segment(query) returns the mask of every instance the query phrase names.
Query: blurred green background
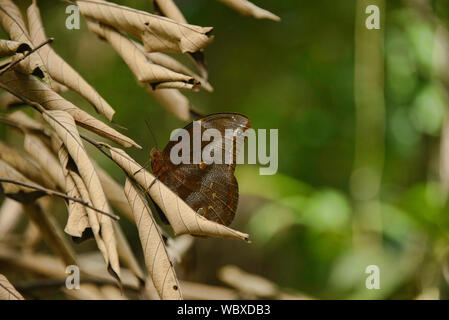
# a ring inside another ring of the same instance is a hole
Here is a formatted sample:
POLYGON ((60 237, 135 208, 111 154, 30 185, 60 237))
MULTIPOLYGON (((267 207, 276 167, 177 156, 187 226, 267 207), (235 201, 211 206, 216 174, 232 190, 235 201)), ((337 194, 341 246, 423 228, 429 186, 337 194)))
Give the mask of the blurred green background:
MULTIPOLYGON (((279 128, 279 170, 275 176, 258 176, 258 166, 240 165, 236 172, 240 188, 239 212, 232 227, 250 233, 253 244, 220 239, 198 239, 193 250, 192 265, 185 274, 186 279, 219 285, 216 270, 226 264, 235 264, 245 270, 265 277, 285 288, 290 288, 318 298, 412 298, 428 294, 432 297, 448 298, 449 289, 448 230, 449 224, 445 191, 439 171, 441 135, 448 103, 448 88, 438 63, 444 60, 437 31, 438 27, 448 32, 449 1, 420 1, 428 6, 415 6, 416 1, 388 1, 382 14, 384 39, 385 149, 378 152, 384 160, 380 192, 367 203, 353 198, 350 183, 354 164, 356 135, 355 72, 355 31, 356 15, 367 15, 356 8, 356 1, 336 1, 258 0, 254 3, 279 15, 283 21, 279 23, 242 16, 217 1, 203 0, 176 0, 190 24, 214 27, 215 40, 205 50, 213 92, 185 93, 195 108, 205 113, 238 112, 248 116, 254 128, 279 128), (380 290, 367 290, 365 268, 372 264, 380 266, 380 290), (359 208, 375 205, 375 218, 381 223, 374 228, 358 222, 359 208)), ((80 31, 64 29, 66 4, 54 1, 39 1, 47 35, 55 38, 53 48, 75 68, 116 110, 115 121, 128 128, 126 134, 144 147, 143 151, 128 150, 143 165, 155 143, 144 122, 148 118, 160 148, 165 145, 172 130, 185 125, 158 105, 136 81, 127 66, 109 46, 88 32, 83 19, 80 31)), ((95 150, 89 149, 95 159, 122 184, 125 179, 119 168, 95 150)), ((119 0, 115 2, 143 10, 153 10, 150 0, 119 0)), ((90 112, 92 107, 74 93, 63 94, 77 105, 90 112)), ((131 243, 138 248, 138 237, 133 226, 122 220, 131 243)), ((0 126, 1 135, 7 139, 10 132, 0 126)), ((18 1, 25 8, 29 1, 18 1)))

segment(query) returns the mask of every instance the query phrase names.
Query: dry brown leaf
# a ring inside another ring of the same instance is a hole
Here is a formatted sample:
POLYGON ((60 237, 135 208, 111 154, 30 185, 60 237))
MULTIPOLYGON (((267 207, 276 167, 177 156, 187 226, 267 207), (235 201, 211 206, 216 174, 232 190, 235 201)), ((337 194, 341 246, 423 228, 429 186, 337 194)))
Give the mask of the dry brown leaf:
POLYGON ((159 232, 158 227, 146 202, 139 190, 128 177, 125 183, 125 194, 133 211, 134 216, 142 246, 147 269, 160 296, 163 300, 167 299, 172 300, 182 299, 182 296, 177 277, 172 264, 169 259, 162 236, 159 232))
POLYGON ((43 186, 53 189, 55 185, 49 178, 42 174, 42 170, 38 164, 28 156, 7 145, 0 141, 0 159, 14 168, 30 180, 35 182, 43 186))
POLYGON ((235 266, 231 265, 227 265, 219 269, 218 275, 219 279, 230 286, 236 288, 238 291, 250 296, 253 296, 261 298, 272 298, 278 295, 279 289, 276 284, 260 276, 248 273, 242 270, 235 266))
POLYGON ((8 280, 4 275, 0 274, 0 300, 24 300, 23 296, 20 294, 8 280))
POLYGON ((214 28, 208 27, 203 27, 180 23, 167 18, 162 17, 138 10, 108 2, 101 0, 78 0, 76 2, 84 16, 94 19, 123 31, 142 40, 142 41, 147 52, 195 52, 203 48, 212 41, 213 37, 209 37, 208 34, 214 28))
POLYGON ((87 283, 85 284, 81 284, 79 289, 74 290, 72 289, 63 288, 63 290, 66 295, 69 299, 76 300, 104 300, 106 299, 97 285, 87 283))
POLYGON ((187 67, 177 60, 167 54, 162 53, 158 52, 152 52, 148 53, 145 53, 147 58, 152 62, 156 64, 160 65, 166 68, 179 73, 188 75, 192 77, 201 84, 201 87, 210 92, 214 91, 213 90, 212 86, 204 79, 200 76, 195 73, 187 67))
POLYGON ((24 143, 24 148, 31 156, 40 166, 46 175, 50 177, 52 181, 56 183, 60 190, 65 190, 65 180, 63 172, 60 163, 46 145, 42 141, 40 138, 35 135, 31 134, 25 134, 24 143))
POLYGON ((74 290, 70 290, 66 288, 62 288, 64 292, 69 299, 76 300, 127 300, 127 297, 121 293, 120 289, 111 285, 98 286, 93 284, 85 283, 86 284, 81 284, 79 289, 74 290))
POLYGON ((26 204, 34 201, 44 195, 54 196, 68 200, 82 203, 85 206, 103 215, 115 220, 120 219, 115 215, 96 208, 87 202, 80 199, 68 197, 66 194, 51 189, 45 188, 27 179, 13 168, 4 162, 0 160, 0 193, 5 194, 6 196, 21 202, 21 203, 26 204))
POLYGON ((281 21, 280 17, 268 11, 257 6, 251 2, 246 0, 218 0, 231 8, 237 11, 242 15, 251 16, 258 19, 269 19, 275 21, 281 21))
MULTIPOLYGON (((64 231, 71 236, 80 238, 89 226, 89 218, 85 208, 82 204, 72 201, 68 201, 68 219, 64 231)), ((65 180, 65 190, 68 196, 81 199, 82 198, 74 180, 69 169, 71 162, 69 165, 69 156, 67 151, 61 140, 57 137, 53 137, 52 142, 53 150, 57 150, 59 161, 60 162, 65 180)))
MULTIPOLYGON (((10 248, 0 245, 0 262, 2 266, 8 266, 20 271, 43 277, 59 280, 64 284, 67 276, 65 272, 66 269, 59 258, 45 254, 29 253, 11 250, 10 248)), ((101 281, 107 284, 112 284, 116 280, 103 271, 105 270, 104 260, 100 253, 94 252, 92 253, 78 254, 78 264, 80 268, 82 279, 86 277, 90 279, 101 281)), ((139 284, 137 279, 128 269, 122 269, 123 273, 122 278, 124 286, 135 290, 139 290, 139 284)))
POLYGON ((194 84, 186 83, 184 82, 174 81, 172 82, 165 82, 158 84, 156 84, 152 86, 153 90, 166 89, 178 89, 182 90, 195 91, 195 92, 199 91, 199 89, 198 85, 194 84))
POLYGON ((16 112, 9 113, 6 117, 7 120, 14 122, 17 126, 22 128, 23 131, 29 130, 32 131, 41 132, 45 132, 45 128, 42 124, 35 120, 30 117, 23 112, 21 111, 14 111, 16 112))
MULTIPOLYGON (((45 192, 14 184, 10 183, 2 182, 0 185, 0 194, 5 194, 6 196, 11 198, 22 203, 27 203, 34 202, 37 198, 41 197, 46 194, 45 192)), ((0 160, 0 178, 13 180, 14 181, 25 183, 29 185, 37 185, 29 180, 24 176, 4 161, 0 160)))
MULTIPOLYGON (((80 270, 84 273, 90 277, 109 284, 113 284, 114 278, 109 274, 104 272, 105 268, 104 260, 100 252, 95 251, 93 252, 84 253, 78 255, 78 261, 80 266, 80 270)), ((138 290, 141 283, 139 279, 129 270, 125 268, 121 268, 121 278, 124 288, 129 287, 138 290)))
MULTIPOLYGON (((82 179, 88 192, 90 199, 89 203, 92 203, 94 207, 106 212, 111 212, 103 191, 99 178, 89 157, 85 150, 75 124, 74 120, 71 115, 63 111, 56 110, 54 111, 48 111, 43 114, 44 119, 52 126, 66 147, 68 152, 76 165, 78 170, 79 175, 82 179)), ((96 237, 97 243, 104 256, 109 271, 120 280, 120 268, 118 258, 115 235, 114 234, 113 221, 109 217, 100 214, 96 214, 98 219, 99 227, 95 226, 89 217, 89 222, 93 232, 96 237)), ((81 195, 84 200, 83 192, 76 180, 75 182, 81 195)), ((89 214, 90 209, 86 208, 89 214)), ((71 177, 75 179, 75 174, 71 177)), ((93 214, 88 215, 93 217, 93 214)))
MULTIPOLYGON (((86 229, 90 227, 88 215, 84 206, 78 203, 69 200, 68 209, 69 214, 66 225, 64 231, 68 234, 74 237, 81 238, 86 229)), ((68 190, 68 195, 73 197, 82 198, 74 182, 72 177, 70 175, 66 177, 68 182, 67 187, 73 188, 68 190)))
MULTIPOLYGON (((182 13, 176 5, 173 0, 153 0, 154 6, 156 11, 162 15, 168 18, 183 24, 187 24, 187 21, 182 13)), ((205 83, 207 78, 208 73, 205 61, 204 51, 202 49, 194 53, 190 53, 190 57, 192 58, 201 74, 205 83)))
POLYGON ((42 238, 42 234, 40 233, 39 229, 33 221, 29 220, 25 230, 23 234, 22 247, 23 252, 34 252, 41 242, 42 238))
MULTIPOLYGON (((51 77, 84 97, 89 103, 93 105, 98 113, 102 114, 110 121, 111 121, 115 112, 112 108, 98 93, 94 88, 90 85, 63 59, 52 49, 50 45, 46 45, 39 49, 38 53, 43 61, 51 77)), ((31 39, 34 45, 36 46, 44 42, 47 38, 42 22, 39 9, 34 1, 27 10, 28 21, 31 39)))
POLYGON ((174 2, 173 0, 153 0, 154 5, 157 11, 161 12, 166 17, 178 22, 182 23, 187 24, 187 21, 182 13, 174 2))
POLYGON ((53 216, 51 216, 48 212, 44 211, 42 207, 37 203, 31 203, 29 204, 24 204, 24 210, 32 221, 37 225, 43 237, 46 241, 47 245, 53 250, 55 254, 59 255, 65 263, 67 265, 76 265, 76 260, 74 252, 63 235, 53 216))
POLYGON ((135 147, 142 148, 131 139, 123 135, 74 105, 70 102, 62 97, 36 78, 28 75, 21 74, 12 70, 4 73, 0 77, 0 82, 6 86, 8 90, 32 101, 39 103, 45 108, 49 110, 62 110, 72 115, 79 125, 99 135, 116 142, 124 147, 137 146, 135 147))
POLYGON ((56 279, 65 279, 67 275, 65 273, 65 268, 61 260, 53 256, 42 254, 34 254, 18 252, 12 250, 4 246, 0 246, 0 260, 3 266, 7 264, 17 270, 24 271, 40 276, 48 277, 56 279))
POLYGON ((165 89, 153 90, 148 84, 146 87, 148 93, 149 93, 165 108, 170 112, 180 119, 186 121, 190 119, 190 104, 187 98, 181 93, 175 89, 165 89))
POLYGON ((102 294, 106 300, 128 300, 128 299, 117 287, 110 285, 105 285, 100 287, 100 290, 102 294))
MULTIPOLYGON (((0 22, 3 28, 9 36, 11 40, 27 44, 29 47, 33 47, 32 42, 29 35, 21 13, 18 7, 10 0, 0 0, 0 22)), ((26 74, 32 74, 42 78, 46 78, 46 70, 40 56, 35 52, 19 63, 15 68, 26 74)))
MULTIPOLYGON (((97 243, 98 247, 103 255, 107 257, 108 256, 108 252, 100 231, 101 227, 99 222, 97 213, 90 209, 86 207, 85 210, 87 215, 89 227, 91 228, 92 232, 97 243)), ((69 170, 69 173, 79 193, 81 199, 89 203, 92 203, 89 193, 85 183, 82 178, 79 174, 77 167, 76 170, 69 170)), ((105 258, 106 263, 109 258, 105 258)), ((67 151, 65 148, 65 154, 67 151)), ((78 214, 82 214, 80 211, 78 214)), ((75 226, 72 227, 75 228, 75 226)))
POLYGON ((23 105, 24 103, 21 99, 6 91, 5 91, 0 94, 0 109, 5 110, 11 108, 15 106, 23 105))
POLYGON ((133 222, 134 222, 133 214, 128 202, 124 193, 123 187, 116 182, 111 176, 100 167, 96 164, 96 170, 98 174, 104 191, 107 198, 111 205, 122 213, 128 219, 133 222))
POLYGON ((213 237, 232 238, 248 241, 248 234, 242 233, 225 226, 209 220, 198 214, 192 209, 170 189, 158 180, 154 181, 155 177, 147 171, 143 169, 140 165, 121 149, 111 147, 110 149, 112 158, 128 175, 133 177, 143 189, 147 191, 153 200, 161 209, 164 213, 173 229, 175 235, 188 234, 213 237))
POLYGON ((0 58, 14 55, 17 53, 24 53, 28 51, 32 51, 29 45, 23 42, 14 41, 10 40, 0 39, 0 58))
MULTIPOLYGON (((25 104, 25 102, 21 100, 21 99, 7 91, 3 91, 5 92, 0 93, 0 109, 4 109, 4 110, 12 108, 16 106, 21 106, 25 104)), ((58 93, 67 91, 68 89, 67 87, 53 80, 51 80, 51 86, 53 90, 54 91, 58 93)))
POLYGON ((53 79, 50 79, 50 86, 52 89, 54 91, 58 93, 65 92, 69 90, 70 89, 66 86, 58 82, 53 79))
POLYGON ((178 81, 192 85, 194 81, 193 77, 178 73, 156 64, 150 63, 146 57, 144 52, 132 41, 111 27, 92 21, 88 21, 88 26, 91 31, 107 41, 125 62, 136 77, 139 82, 155 84, 162 82, 169 82, 178 81))
POLYGON ((20 203, 11 199, 7 198, 1 203, 0 209, 0 241, 4 239, 9 233, 13 231, 20 221, 20 219, 22 216, 22 207, 20 203))
POLYGON ((239 294, 234 290, 228 288, 216 286, 187 281, 181 281, 182 286, 184 294, 184 298, 187 300, 236 300, 240 298, 239 294))
MULTIPOLYGON (((114 261, 118 260, 118 254, 115 247, 111 247, 111 243, 107 243, 106 240, 112 238, 115 242, 115 234, 111 235, 113 228, 105 221, 99 221, 99 215, 91 209, 86 207, 85 209, 87 214, 90 229, 91 229, 103 259, 102 267, 106 266, 106 268, 109 272, 117 281, 119 278, 121 282, 122 271, 120 269, 120 279, 111 267, 110 259, 114 261), (103 234, 103 229, 105 230, 104 235, 103 234)), ((81 199, 90 203, 92 203, 91 197, 88 189, 83 179, 77 171, 70 171, 71 176, 80 194, 81 199)), ((102 272, 104 272, 104 268, 102 268, 102 272)), ((116 261, 114 265, 118 264, 116 261)))

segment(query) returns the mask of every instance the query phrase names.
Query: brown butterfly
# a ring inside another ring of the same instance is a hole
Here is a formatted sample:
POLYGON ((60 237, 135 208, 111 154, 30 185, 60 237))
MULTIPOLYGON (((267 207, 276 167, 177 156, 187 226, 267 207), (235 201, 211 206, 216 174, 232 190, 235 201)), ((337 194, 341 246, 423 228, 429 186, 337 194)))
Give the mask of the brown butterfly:
MULTIPOLYGON (((236 138, 244 133, 250 126, 250 121, 246 116, 235 113, 220 113, 209 115, 198 120, 202 135, 206 129, 217 129, 221 135, 221 141, 201 141, 201 153, 208 144, 212 143, 221 146, 222 152, 222 159, 221 164, 213 163, 207 164, 203 162, 194 165, 193 147, 189 151, 190 160, 188 164, 174 164, 169 157, 173 147, 180 142, 181 137, 176 141, 170 141, 162 152, 154 148, 150 154, 152 170, 156 177, 186 202, 196 212, 208 219, 228 226, 234 218, 238 203, 238 184, 234 174, 236 159, 238 148, 236 138), (232 157, 232 163, 225 162, 225 156, 232 157), (230 145, 232 146, 232 154, 229 155, 230 149, 225 147, 230 145)), ((189 136, 191 147, 193 143, 193 122, 184 127, 189 136)))

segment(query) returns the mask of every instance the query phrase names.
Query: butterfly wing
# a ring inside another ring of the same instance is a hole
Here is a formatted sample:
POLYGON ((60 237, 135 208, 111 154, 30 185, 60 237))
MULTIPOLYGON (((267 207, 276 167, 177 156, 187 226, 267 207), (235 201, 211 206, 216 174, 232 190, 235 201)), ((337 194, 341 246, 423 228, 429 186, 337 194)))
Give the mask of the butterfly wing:
MULTIPOLYGON (((213 114, 199 120, 201 124, 201 131, 212 128, 220 131, 223 140, 211 142, 220 144, 222 148, 223 165, 214 163, 208 165, 200 164, 182 164, 175 165, 170 160, 170 151, 178 141, 170 141, 164 149, 160 158, 161 163, 152 162, 152 167, 164 168, 158 171, 158 179, 165 184, 180 197, 194 210, 208 219, 228 226, 233 220, 237 208, 239 195, 237 182, 234 174, 235 166, 236 136, 233 134, 232 138, 225 136, 225 129, 230 129, 237 134, 238 129, 244 131, 250 126, 248 118, 242 115, 233 113, 223 113, 221 114, 213 114), (224 164, 225 151, 225 139, 231 139, 234 146, 233 153, 233 164, 224 164)), ((190 135, 193 140, 193 122, 184 128, 190 135)), ((201 143, 201 150, 210 143, 212 143, 207 141, 201 143)), ((190 159, 193 160, 193 151, 191 147, 190 154, 190 159)))

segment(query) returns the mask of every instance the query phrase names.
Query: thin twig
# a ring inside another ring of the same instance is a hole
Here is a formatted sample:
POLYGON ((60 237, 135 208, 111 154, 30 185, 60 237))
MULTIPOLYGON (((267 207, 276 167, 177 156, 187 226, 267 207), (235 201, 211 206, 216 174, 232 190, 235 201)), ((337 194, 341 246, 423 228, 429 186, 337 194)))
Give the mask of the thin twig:
POLYGON ((36 47, 26 53, 21 57, 17 60, 8 65, 7 67, 0 72, 0 75, 4 74, 6 72, 25 59, 30 55, 35 52, 41 48, 45 45, 51 43, 54 39, 55 38, 50 38, 48 39, 36 47))
POLYGON ((38 185, 26 183, 10 179, 0 178, 0 182, 3 183, 9 183, 41 191, 47 194, 47 195, 51 195, 63 198, 72 201, 79 203, 91 209, 107 216, 115 220, 119 220, 119 217, 113 214, 103 211, 92 206, 87 202, 83 200, 77 198, 71 197, 63 193, 42 187, 38 185))

